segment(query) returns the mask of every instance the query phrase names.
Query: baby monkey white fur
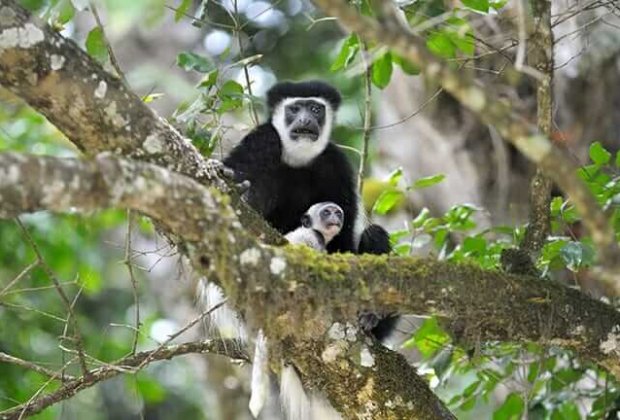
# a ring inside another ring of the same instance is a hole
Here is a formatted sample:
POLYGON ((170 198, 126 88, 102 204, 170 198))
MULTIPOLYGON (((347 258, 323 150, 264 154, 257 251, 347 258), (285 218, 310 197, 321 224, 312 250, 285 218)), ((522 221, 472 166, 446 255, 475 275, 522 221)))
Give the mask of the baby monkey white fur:
MULTIPOLYGON (((311 206, 301 218, 301 226, 285 235, 288 241, 293 244, 299 244, 308 246, 320 252, 326 252, 326 245, 339 234, 344 224, 344 212, 340 206, 332 202, 321 202, 311 206)), ((314 393, 307 394, 303 388, 294 366, 282 366, 280 385, 280 398, 285 417, 289 420, 329 420, 341 418, 325 398, 318 394, 314 393)), ((251 395, 249 408, 255 418, 259 415, 266 402, 270 387, 268 361, 268 353, 267 342, 261 329, 256 335, 251 380, 251 395)), ((248 336, 244 323, 240 318, 227 304, 215 311, 220 313, 210 317, 209 329, 227 337, 231 336, 231 327, 238 330, 235 337, 247 342, 248 336)), ((199 284, 201 301, 211 307, 224 299, 223 291, 217 285, 204 281, 199 284)))

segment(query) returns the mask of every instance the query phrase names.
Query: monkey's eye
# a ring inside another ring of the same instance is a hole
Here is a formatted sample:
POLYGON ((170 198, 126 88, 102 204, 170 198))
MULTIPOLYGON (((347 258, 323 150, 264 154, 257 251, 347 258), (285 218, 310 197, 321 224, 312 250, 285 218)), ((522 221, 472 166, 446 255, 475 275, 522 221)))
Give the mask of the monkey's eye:
POLYGON ((337 217, 342 218, 343 216, 343 215, 342 211, 338 210, 336 210, 335 213, 337 217))
POLYGON ((311 107, 310 105, 310 110, 313 114, 317 115, 321 113, 322 107, 318 105, 312 105, 311 107))
POLYGON ((323 218, 325 218, 329 217, 330 213, 330 210, 328 209, 323 209, 320 214, 321 214, 322 219, 323 218))
POLYGON ((288 109, 292 112, 295 113, 299 112, 300 108, 299 105, 292 104, 294 105, 289 105, 288 109))

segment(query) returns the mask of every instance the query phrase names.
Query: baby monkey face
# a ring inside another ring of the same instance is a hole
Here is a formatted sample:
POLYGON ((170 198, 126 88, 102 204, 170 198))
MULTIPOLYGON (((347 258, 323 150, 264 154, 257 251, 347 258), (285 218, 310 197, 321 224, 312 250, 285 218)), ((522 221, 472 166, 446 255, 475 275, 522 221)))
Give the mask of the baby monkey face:
POLYGON ((326 243, 329 243, 334 237, 340 233, 344 223, 344 213, 341 207, 332 202, 325 202, 315 204, 309 208, 302 218, 302 224, 304 227, 311 228, 321 233, 324 237, 326 243))

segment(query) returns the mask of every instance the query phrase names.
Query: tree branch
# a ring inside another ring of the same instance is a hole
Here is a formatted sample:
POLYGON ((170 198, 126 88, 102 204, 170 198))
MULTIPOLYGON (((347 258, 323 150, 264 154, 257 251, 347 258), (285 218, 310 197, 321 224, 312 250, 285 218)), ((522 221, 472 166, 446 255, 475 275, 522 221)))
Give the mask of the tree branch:
POLYGON ((158 349, 151 351, 140 352, 122 359, 113 364, 88 371, 88 374, 68 381, 55 391, 38 397, 33 400, 4 411, 0 412, 0 420, 12 420, 19 419, 36 414, 54 404, 72 397, 79 392, 103 381, 125 373, 137 373, 143 368, 155 361, 167 360, 182 355, 193 353, 206 353, 221 354, 229 357, 247 360, 247 355, 241 351, 236 355, 234 349, 239 348, 238 344, 217 340, 207 340, 203 341, 189 342, 176 345, 171 345, 163 349, 158 349))
POLYGON ((279 342, 293 336, 305 341, 313 339, 334 322, 355 321, 360 307, 375 310, 437 315, 459 341, 474 342, 483 341, 534 342, 564 346, 610 369, 620 379, 620 313, 610 306, 555 282, 485 270, 469 265, 422 259, 386 256, 339 254, 324 255, 301 247, 288 246, 281 248, 264 246, 240 226, 233 210, 218 190, 205 187, 188 178, 156 166, 121 160, 109 155, 99 156, 95 162, 7 153, 0 156, 0 217, 13 217, 23 212, 47 209, 56 211, 87 210, 109 207, 128 207, 161 221, 184 241, 188 254, 197 270, 220 281, 234 306, 279 342))
MULTIPOLYGON (((553 70, 554 66, 553 53, 554 46, 551 25, 551 2, 544 0, 530 0, 533 20, 533 32, 530 37, 532 49, 528 58, 529 64, 541 73, 541 77, 537 82, 537 122, 539 130, 545 137, 550 138, 552 130, 554 100, 553 99, 553 70)), ((522 243, 519 247, 535 259, 545 243, 550 231, 550 210, 552 181, 544 175, 541 170, 537 169, 536 173, 530 184, 530 208, 529 223, 522 243)))

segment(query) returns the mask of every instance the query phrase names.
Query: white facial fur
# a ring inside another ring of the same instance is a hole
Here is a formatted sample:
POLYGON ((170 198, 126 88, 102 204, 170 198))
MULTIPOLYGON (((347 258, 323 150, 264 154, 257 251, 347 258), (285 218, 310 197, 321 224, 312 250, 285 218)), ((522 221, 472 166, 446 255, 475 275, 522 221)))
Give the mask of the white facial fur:
POLYGON ((282 147, 282 161, 288 165, 295 168, 307 166, 313 160, 324 151, 329 142, 334 119, 334 113, 332 107, 325 99, 318 97, 292 97, 284 100, 275 107, 272 117, 272 124, 280 136, 282 147), (289 131, 285 123, 285 114, 284 110, 286 106, 299 100, 313 100, 318 102, 325 106, 325 122, 323 127, 317 140, 301 137, 296 140, 292 140, 289 135, 289 131))

